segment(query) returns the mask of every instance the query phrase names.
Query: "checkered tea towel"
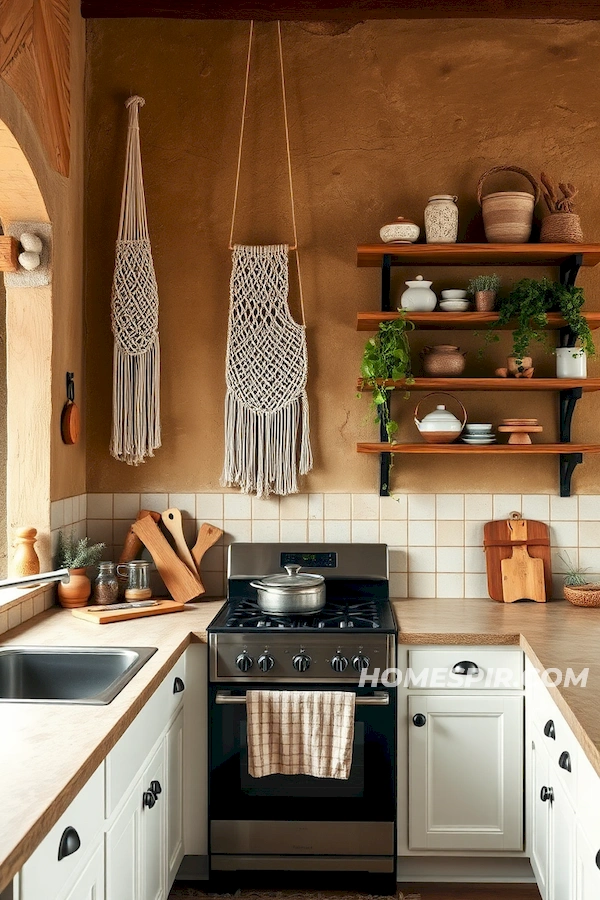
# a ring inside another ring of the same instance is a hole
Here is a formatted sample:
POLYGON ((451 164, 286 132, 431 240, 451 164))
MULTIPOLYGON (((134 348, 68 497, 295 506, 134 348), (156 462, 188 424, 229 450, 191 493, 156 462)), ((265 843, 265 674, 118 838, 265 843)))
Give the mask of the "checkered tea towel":
POLYGON ((247 694, 247 733, 249 774, 256 778, 274 774, 294 775, 303 774, 321 778, 348 779, 350 774, 354 733, 355 694, 351 692, 333 691, 289 691, 249 690, 247 694))

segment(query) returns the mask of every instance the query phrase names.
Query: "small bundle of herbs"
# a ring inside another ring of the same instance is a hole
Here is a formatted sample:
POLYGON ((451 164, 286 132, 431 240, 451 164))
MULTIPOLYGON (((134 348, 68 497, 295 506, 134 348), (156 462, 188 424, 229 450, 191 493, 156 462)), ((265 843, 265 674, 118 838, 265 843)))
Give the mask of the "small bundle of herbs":
POLYGON ((508 295, 500 300, 498 307, 498 320, 492 324, 486 335, 486 343, 500 339, 494 331, 504 329, 511 323, 516 323, 513 333, 513 354, 517 361, 528 355, 528 351, 531 343, 538 342, 549 348, 546 330, 548 312, 559 312, 574 335, 587 356, 595 356, 595 348, 591 332, 586 320, 580 313, 585 301, 583 289, 575 286, 567 286, 544 278, 540 280, 523 279, 516 284, 508 295))
POLYGON ((491 274, 484 274, 476 276, 469 281, 467 289, 468 294, 472 296, 479 292, 490 291, 497 293, 501 284, 501 280, 499 275, 495 273, 491 274))
MULTIPOLYGON (((380 322, 378 333, 366 342, 361 365, 362 388, 372 389, 371 407, 375 415, 375 421, 385 426, 388 441, 393 442, 394 436, 398 429, 398 424, 390 418, 389 401, 392 391, 396 388, 384 385, 386 381, 403 381, 406 386, 413 385, 415 380, 412 374, 410 348, 406 332, 415 328, 414 323, 406 318, 406 310, 399 310, 399 316, 396 320, 380 322)), ((405 397, 409 397, 409 392, 405 391, 405 397)))
POLYGON ((85 568, 96 565, 99 561, 106 544, 100 543, 89 545, 87 536, 78 540, 73 533, 66 535, 60 530, 59 535, 57 553, 57 560, 60 567, 71 569, 85 568))

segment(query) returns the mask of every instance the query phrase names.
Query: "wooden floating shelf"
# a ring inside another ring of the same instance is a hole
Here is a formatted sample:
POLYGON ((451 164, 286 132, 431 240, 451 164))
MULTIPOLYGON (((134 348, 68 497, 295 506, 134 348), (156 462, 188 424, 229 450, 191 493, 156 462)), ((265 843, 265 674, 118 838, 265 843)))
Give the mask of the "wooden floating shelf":
MULTIPOLYGON (((405 381, 378 380, 378 385, 398 389, 407 389, 413 391, 555 391, 570 390, 580 388, 585 392, 600 391, 600 378, 579 379, 571 378, 567 379, 549 378, 501 378, 453 377, 444 378, 425 377, 416 379, 413 384, 407 385, 405 381)), ((357 386, 359 390, 370 391, 371 387, 363 386, 362 379, 358 378, 357 386)))
POLYGON ((391 265, 396 266, 429 265, 466 266, 477 265, 481 267, 501 265, 524 266, 559 266, 575 255, 582 255, 582 266, 597 266, 600 262, 600 244, 566 244, 562 243, 534 244, 518 244, 459 243, 455 244, 390 244, 358 245, 357 250, 357 266, 362 267, 380 267, 384 256, 391 255, 391 265))
POLYGON ((422 454, 490 454, 516 454, 545 455, 583 453, 600 453, 600 444, 584 444, 566 443, 544 444, 540 443, 524 445, 513 444, 469 445, 457 443, 449 444, 429 444, 424 442, 420 443, 391 444, 387 443, 357 443, 357 449, 358 453, 379 454, 383 453, 422 454))
POLYGON ((13 237, 5 235, 0 235, 0 271, 5 272, 17 272, 19 268, 18 260, 19 250, 19 242, 13 237))
MULTIPOLYGON (((429 312, 427 313, 413 313, 407 316, 408 320, 414 323, 416 327, 425 330, 476 330, 480 328, 486 328, 499 319, 498 315, 494 313, 466 312, 462 313, 429 312)), ((357 321, 357 331, 377 331, 380 323, 398 320, 400 314, 396 312, 371 312, 358 312, 357 321)), ((558 330, 568 325, 559 313, 549 313, 547 317, 548 321, 546 328, 550 330, 558 330)), ((583 315, 592 330, 600 328, 600 312, 584 312, 583 315)), ((514 331, 514 324, 509 323, 499 330, 514 331)))

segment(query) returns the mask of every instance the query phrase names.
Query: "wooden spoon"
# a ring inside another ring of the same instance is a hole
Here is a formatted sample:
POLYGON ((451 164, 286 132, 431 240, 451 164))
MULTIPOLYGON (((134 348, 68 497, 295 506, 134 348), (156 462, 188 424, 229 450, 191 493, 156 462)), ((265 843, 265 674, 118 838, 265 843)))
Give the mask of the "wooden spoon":
POLYGON ((161 516, 163 523, 174 539, 178 556, 186 565, 192 574, 197 575, 199 574, 193 557, 187 544, 183 531, 183 527, 182 516, 180 510, 176 508, 171 508, 164 511, 161 516))

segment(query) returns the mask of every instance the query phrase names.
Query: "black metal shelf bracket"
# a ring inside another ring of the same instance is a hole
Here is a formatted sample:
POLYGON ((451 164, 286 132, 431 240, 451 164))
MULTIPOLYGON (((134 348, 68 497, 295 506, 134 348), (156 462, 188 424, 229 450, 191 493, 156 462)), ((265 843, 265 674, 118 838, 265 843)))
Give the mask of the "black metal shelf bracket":
POLYGON ((583 453, 565 453, 560 455, 559 459, 560 473, 560 497, 571 497, 571 480, 575 467, 583 462, 583 453))
MULTIPOLYGON (((381 312, 387 312, 391 311, 391 264, 392 258, 391 254, 384 254, 382 259, 381 280, 381 312)), ((380 453, 380 487, 379 492, 380 496, 390 496, 390 475, 392 464, 392 457, 391 453, 380 453)), ((384 424, 380 422, 380 442, 388 442, 389 438, 384 424)), ((390 400, 391 392, 388 392, 386 403, 388 421, 390 416, 390 400)))
POLYGON ((583 391, 582 387, 565 390, 561 390, 559 396, 559 416, 560 442, 571 442, 571 426, 573 416, 577 402, 582 397, 583 391))
POLYGON ((569 287, 574 286, 580 269, 583 264, 583 254, 579 253, 574 253, 573 255, 566 258, 560 265, 560 282, 561 284, 569 287))

